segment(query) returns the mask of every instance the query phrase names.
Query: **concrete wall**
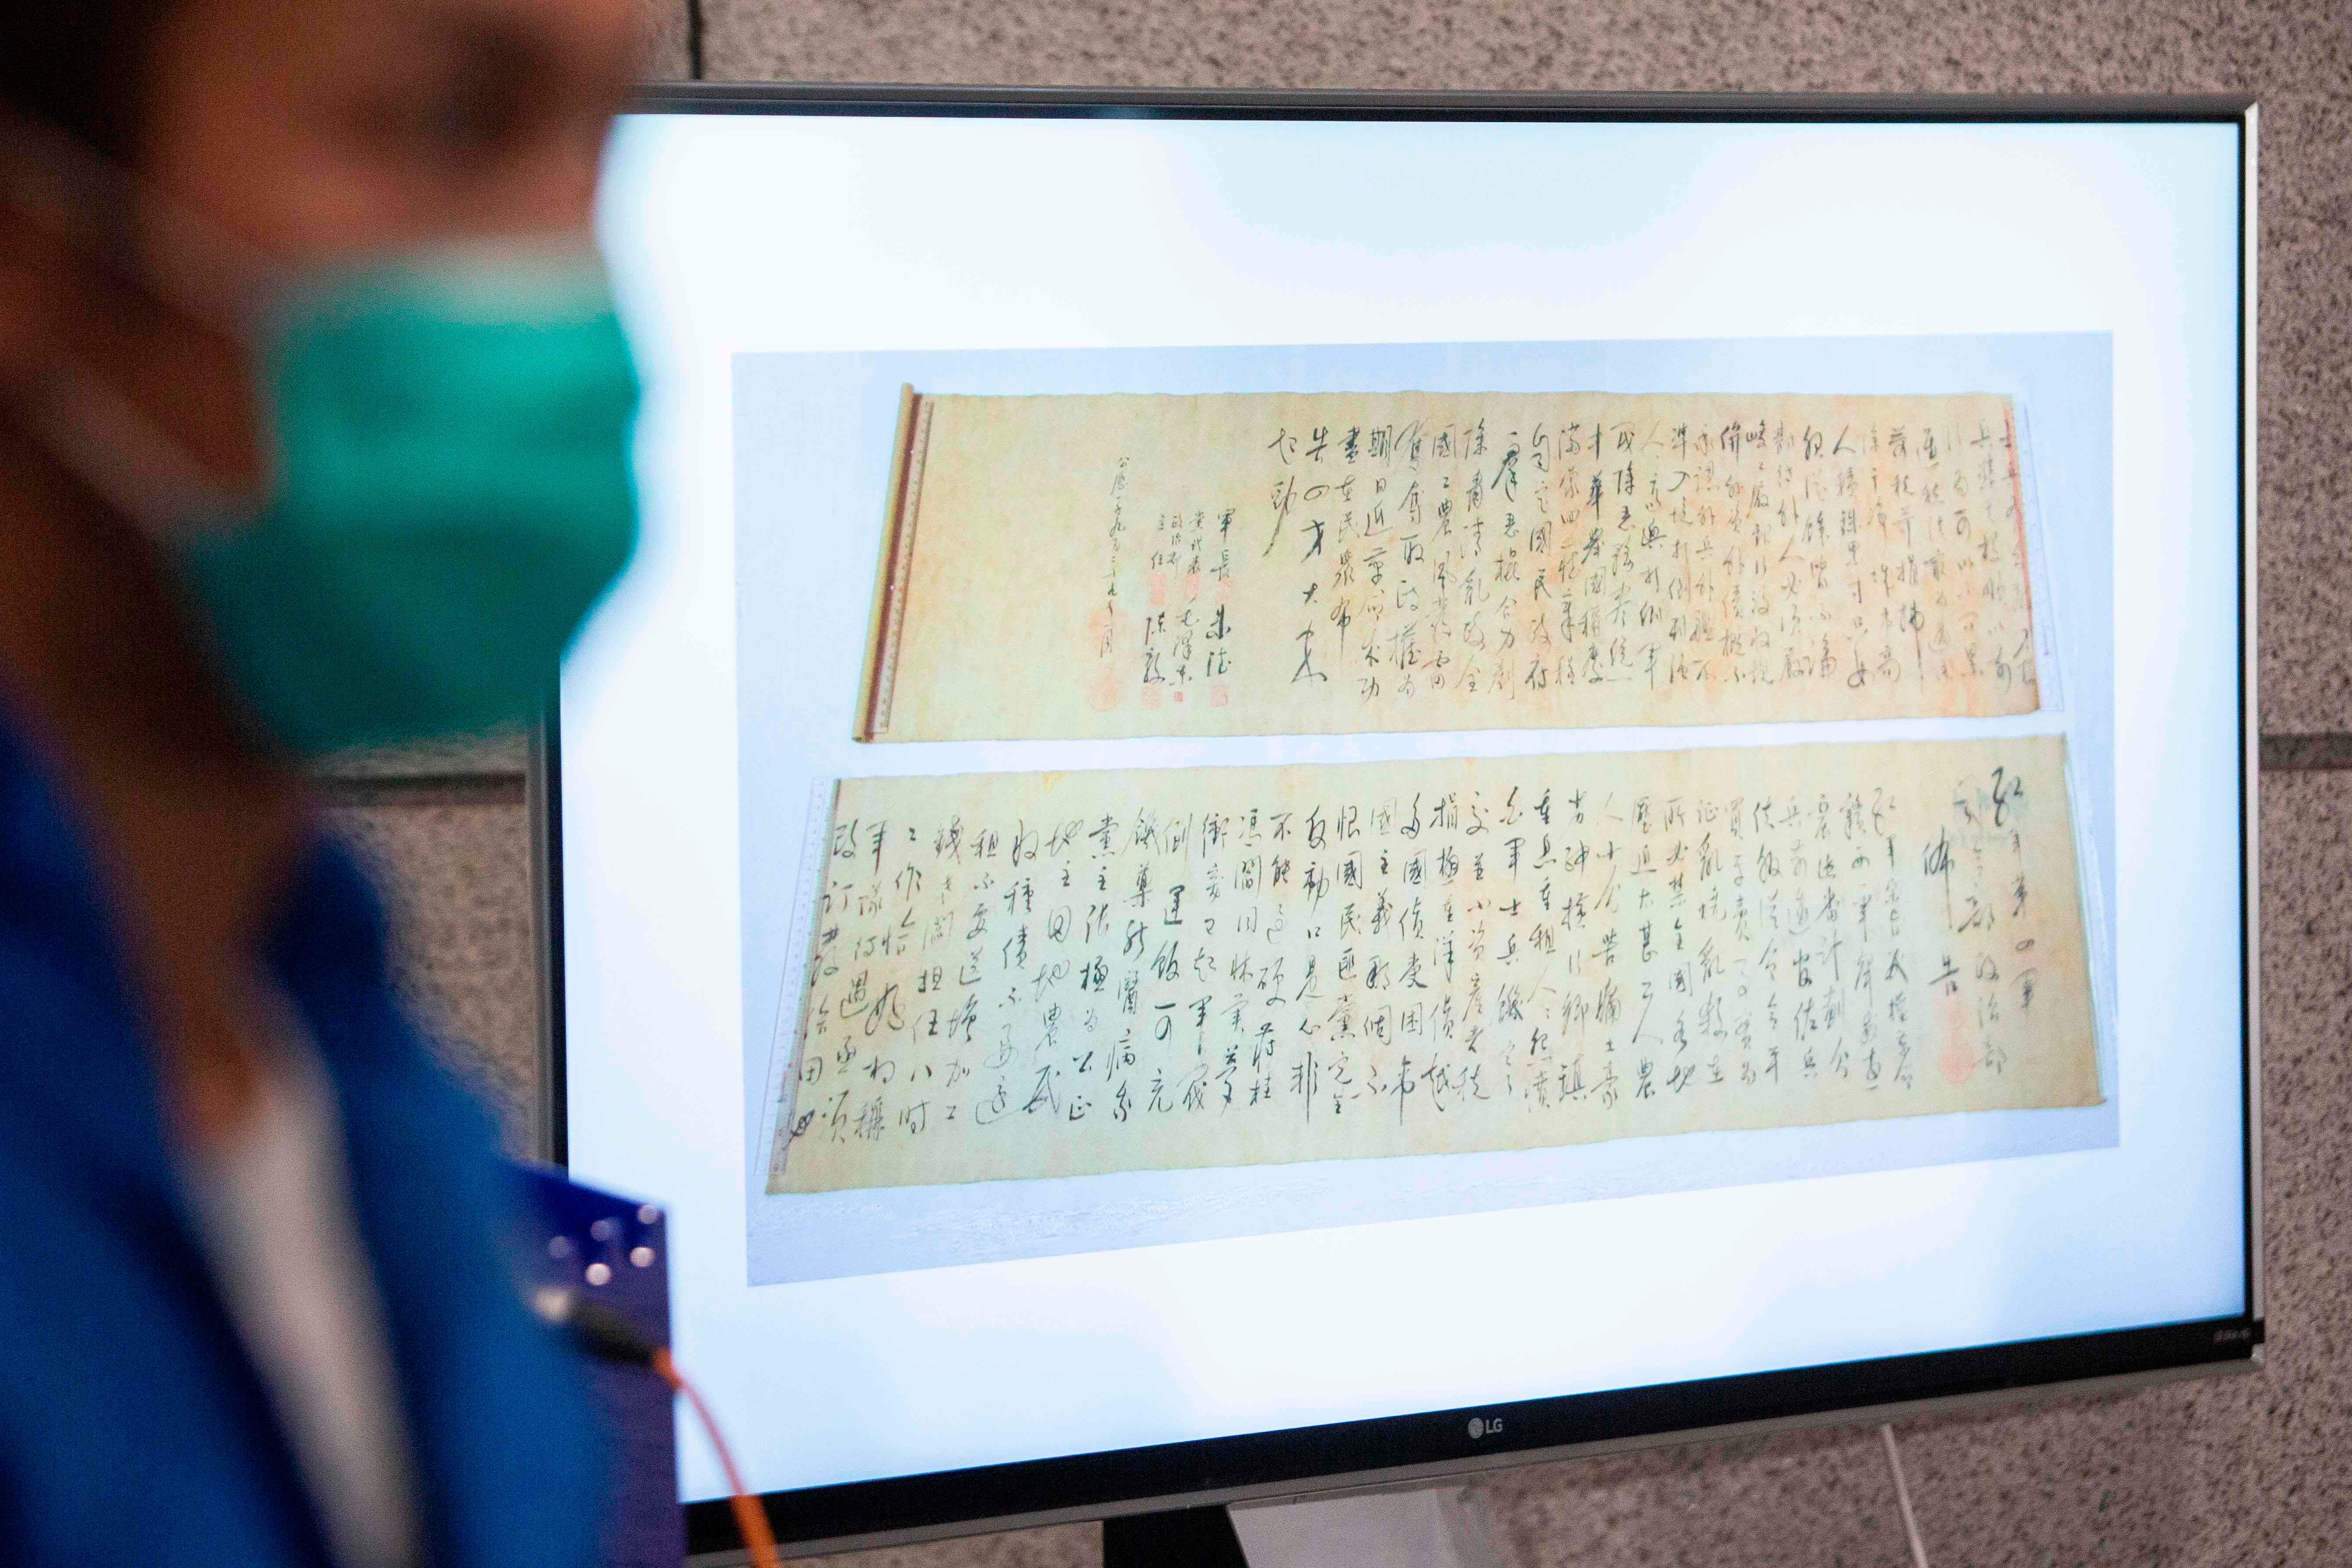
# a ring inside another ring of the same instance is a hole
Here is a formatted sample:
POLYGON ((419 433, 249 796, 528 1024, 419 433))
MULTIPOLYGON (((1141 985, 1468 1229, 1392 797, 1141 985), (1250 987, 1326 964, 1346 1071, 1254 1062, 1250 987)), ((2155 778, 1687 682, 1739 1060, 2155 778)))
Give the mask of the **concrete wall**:
MULTIPOLYGON (((1923 1530, 1935 1562, 1969 1564, 2332 1563, 2352 1553, 2352 704, 2351 447, 2341 422, 2352 404, 2352 5, 2344 0, 1685 0, 1469 5, 1440 0, 1305 0, 1257 6, 1234 0, 646 0, 653 75, 740 79, 1535 89, 2252 91, 2263 100, 2261 437, 2262 702, 2270 763, 2262 789, 2270 1365, 2262 1375, 1917 1424, 1902 1434, 1923 1530)), ((1872 1433, 1856 1429, 1515 1471, 1478 1490, 1508 1563, 1902 1564, 1903 1531, 1872 1433)), ((528 851, 517 747, 498 744, 366 763, 331 783, 338 819, 380 861, 404 915, 406 973, 521 1133, 534 1091, 528 851)), ((1097 1531, 1079 1526, 872 1555, 875 1568, 1086 1564, 1099 1560, 1097 1531)))

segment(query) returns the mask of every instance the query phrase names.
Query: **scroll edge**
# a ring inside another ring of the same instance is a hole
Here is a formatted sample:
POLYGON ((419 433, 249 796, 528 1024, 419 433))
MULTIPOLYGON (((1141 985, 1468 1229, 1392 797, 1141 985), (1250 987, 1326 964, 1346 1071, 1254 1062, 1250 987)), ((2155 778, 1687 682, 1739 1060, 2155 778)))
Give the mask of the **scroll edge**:
POLYGON ((852 739, 869 744, 887 735, 889 707, 908 584, 904 576, 911 563, 912 514, 919 486, 917 447, 927 428, 928 401, 908 384, 902 384, 893 442, 891 468, 886 489, 886 507, 860 684, 860 706, 852 739))

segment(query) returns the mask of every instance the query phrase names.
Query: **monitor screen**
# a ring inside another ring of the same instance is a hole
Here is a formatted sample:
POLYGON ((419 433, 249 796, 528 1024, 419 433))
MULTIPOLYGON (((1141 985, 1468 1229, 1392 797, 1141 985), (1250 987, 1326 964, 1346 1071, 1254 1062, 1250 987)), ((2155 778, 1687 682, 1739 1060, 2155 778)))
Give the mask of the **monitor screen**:
MULTIPOLYGON (((649 390, 637 432, 644 545, 562 674, 553 767, 562 1150, 578 1175, 667 1205, 678 1359, 700 1373, 756 1489, 802 1494, 796 1533, 828 1536, 1412 1465, 1475 1465, 1568 1442, 2247 1354, 2259 1314, 2249 1243, 2248 128, 2233 111, 1602 111, 1571 106, 655 100, 651 100, 613 134, 601 230, 649 390)), ((709 1452, 687 1439, 682 1497, 724 1490, 709 1452)))

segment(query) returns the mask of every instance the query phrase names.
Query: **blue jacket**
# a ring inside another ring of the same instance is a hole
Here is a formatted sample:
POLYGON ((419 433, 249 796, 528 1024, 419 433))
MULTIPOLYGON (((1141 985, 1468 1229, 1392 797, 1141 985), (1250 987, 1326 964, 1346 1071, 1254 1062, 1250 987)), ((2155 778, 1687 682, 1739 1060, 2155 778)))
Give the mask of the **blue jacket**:
MULTIPOLYGON (((0 1563, 42 1565, 325 1564, 324 1537, 259 1379, 216 1294, 165 1139, 152 1046, 134 1009, 85 844, 27 743, 0 719, 0 1563)), ((323 840, 313 847, 268 944, 268 960, 315 1036, 341 1111, 361 1236, 381 1289, 418 1478, 420 1511, 431 1561, 446 1568, 583 1564, 594 1552, 603 1452, 578 1365, 520 1307, 503 1260, 509 1194, 487 1117, 435 1064, 393 997, 381 908, 347 855, 323 840)))

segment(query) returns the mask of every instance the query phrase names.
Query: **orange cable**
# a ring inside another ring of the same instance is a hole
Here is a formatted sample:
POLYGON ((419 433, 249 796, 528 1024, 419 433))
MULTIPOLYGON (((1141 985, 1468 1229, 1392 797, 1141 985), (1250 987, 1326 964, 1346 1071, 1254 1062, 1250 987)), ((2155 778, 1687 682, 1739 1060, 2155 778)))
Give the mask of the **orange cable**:
POLYGON ((677 1369, 667 1347, 654 1350, 651 1362, 652 1369, 691 1405, 717 1454, 731 1492, 730 1504, 737 1527, 745 1542, 753 1568, 779 1568, 779 1559, 772 1532, 763 1507, 750 1494, 725 1438, 699 1393, 677 1369))

